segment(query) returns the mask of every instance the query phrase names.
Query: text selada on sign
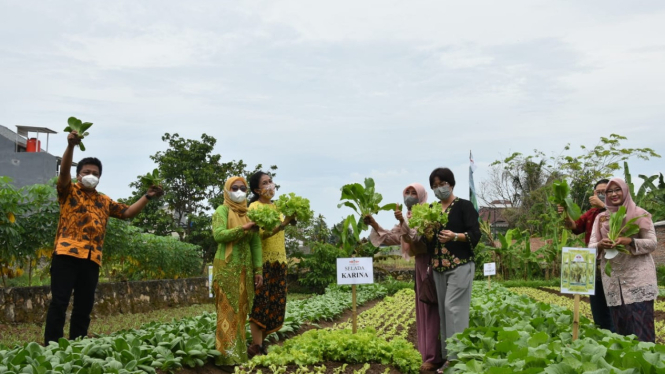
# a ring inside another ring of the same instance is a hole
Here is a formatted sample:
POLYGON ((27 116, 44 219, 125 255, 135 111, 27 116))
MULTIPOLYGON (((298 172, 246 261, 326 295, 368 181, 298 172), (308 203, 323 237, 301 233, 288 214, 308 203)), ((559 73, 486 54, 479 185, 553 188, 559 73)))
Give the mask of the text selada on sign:
POLYGON ((364 284, 369 284, 374 283, 373 278, 373 265, 372 258, 337 258, 337 284, 343 285, 364 284))

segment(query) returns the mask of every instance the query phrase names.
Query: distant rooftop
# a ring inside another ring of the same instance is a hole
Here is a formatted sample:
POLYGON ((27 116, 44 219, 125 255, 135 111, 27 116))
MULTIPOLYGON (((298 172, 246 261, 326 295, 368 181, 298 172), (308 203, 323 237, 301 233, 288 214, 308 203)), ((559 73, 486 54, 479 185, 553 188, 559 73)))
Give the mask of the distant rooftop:
POLYGON ((26 137, 28 136, 28 132, 34 132, 50 134, 57 134, 57 132, 50 129, 44 127, 26 126, 16 126, 18 135, 21 135, 26 137))
POLYGON ((40 139, 38 134, 37 137, 40 141, 42 145, 45 140, 46 144, 46 150, 40 147, 41 152, 48 152, 48 136, 51 134, 57 134, 57 132, 52 130, 48 128, 35 126, 16 126, 17 130, 18 131, 14 131, 0 124, 0 135, 10 140, 16 144, 24 149, 27 148, 27 141, 29 132, 36 133, 46 134, 46 137, 42 136, 40 139))
POLYGON ((4 126, 0 125, 0 136, 3 136, 8 139, 12 141, 16 142, 24 147, 26 146, 26 142, 27 140, 24 136, 19 135, 14 131, 4 126))

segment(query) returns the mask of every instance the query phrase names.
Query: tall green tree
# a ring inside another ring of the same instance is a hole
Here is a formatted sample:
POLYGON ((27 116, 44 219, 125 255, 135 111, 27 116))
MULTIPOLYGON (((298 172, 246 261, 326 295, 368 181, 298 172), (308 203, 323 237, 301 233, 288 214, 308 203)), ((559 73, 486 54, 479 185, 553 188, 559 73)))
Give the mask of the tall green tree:
MULTIPOLYGON (((168 144, 167 149, 156 153, 150 157, 156 164, 163 182, 165 193, 163 198, 148 205, 138 216, 133 219, 132 224, 158 235, 172 235, 177 234, 180 240, 199 245, 204 249, 204 258, 209 262, 214 256, 216 248, 211 232, 211 215, 213 210, 223 203, 223 185, 230 176, 238 175, 247 177, 264 167, 261 163, 250 169, 242 160, 237 161, 221 162, 222 156, 213 152, 217 141, 214 137, 202 133, 200 140, 183 138, 177 134, 164 133, 162 140, 168 144)), ((129 185, 134 188, 132 196, 121 201, 128 204, 137 201, 149 186, 144 186, 139 175, 136 180, 129 185)), ((269 166, 269 172, 274 176, 278 166, 269 166)))
POLYGON ((26 198, 26 211, 21 220, 21 228, 23 233, 18 249, 22 259, 25 260, 25 266, 28 272, 28 286, 32 286, 32 278, 39 259, 45 256, 50 256, 53 250, 55 236, 59 219, 59 207, 54 179, 51 184, 38 184, 24 187, 22 190, 26 198))
POLYGON ((620 143, 628 138, 616 134, 612 134, 607 137, 602 137, 595 147, 580 146, 578 151, 574 151, 568 143, 559 155, 549 156, 538 150, 529 155, 516 152, 505 158, 491 164, 490 177, 481 183, 479 196, 487 203, 495 201, 508 202, 512 204, 512 208, 505 212, 504 217, 507 217, 511 227, 519 227, 533 232, 538 230, 537 220, 540 215, 545 213, 548 187, 554 180, 565 178, 571 187, 571 197, 584 211, 590 207, 588 199, 592 193, 593 186, 598 180, 613 176, 621 167, 621 163, 631 158, 646 159, 662 157, 650 148, 624 148, 620 143))
POLYGON ((20 255, 18 248, 19 248, 22 233, 21 218, 27 209, 25 204, 26 198, 12 183, 12 179, 2 175, 0 178, 0 272, 2 276, 3 286, 6 286, 6 275, 8 275, 10 268, 20 255))

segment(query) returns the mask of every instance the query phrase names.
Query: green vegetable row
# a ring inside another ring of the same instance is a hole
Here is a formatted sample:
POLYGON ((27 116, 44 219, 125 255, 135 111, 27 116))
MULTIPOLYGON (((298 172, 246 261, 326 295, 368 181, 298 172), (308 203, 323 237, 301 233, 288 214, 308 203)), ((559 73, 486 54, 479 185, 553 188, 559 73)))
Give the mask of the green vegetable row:
POLYGON ((474 283, 470 327, 447 341, 447 349, 458 356, 459 361, 454 367, 454 371, 469 373, 594 373, 665 373, 665 346, 642 342, 598 328, 587 318, 580 316, 580 339, 572 342, 572 331, 573 313, 567 309, 534 301, 526 297, 516 295, 499 286, 495 286, 489 291, 485 283, 474 283))
MULTIPOLYGON (((74 341, 63 339, 46 347, 33 343, 11 349, 0 349, 0 373, 31 373, 35 374, 62 373, 100 374, 105 373, 125 374, 134 373, 156 373, 156 369, 167 372, 175 370, 184 366, 193 367, 202 366, 210 359, 218 357, 219 353, 215 348, 216 315, 207 313, 197 317, 184 319, 164 324, 155 322, 144 325, 138 330, 121 331, 108 336, 74 341)), ((349 309, 351 305, 350 289, 334 286, 323 295, 288 303, 286 329, 295 329, 307 321, 315 322, 322 319, 331 319, 349 309)), ((379 284, 358 287, 358 299, 360 303, 386 295, 386 289, 379 284)))

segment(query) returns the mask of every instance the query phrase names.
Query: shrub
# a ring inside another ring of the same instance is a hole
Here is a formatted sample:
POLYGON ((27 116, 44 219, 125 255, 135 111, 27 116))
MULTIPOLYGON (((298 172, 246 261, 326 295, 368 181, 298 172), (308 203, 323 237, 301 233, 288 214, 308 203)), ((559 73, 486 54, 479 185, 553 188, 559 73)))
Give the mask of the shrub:
POLYGON ((657 281, 659 285, 664 286, 665 286, 665 265, 660 265, 656 267, 657 275, 657 281))
POLYGON ((315 243, 312 249, 312 253, 303 257, 302 268, 307 269, 306 273, 300 277, 299 282, 303 285, 309 287, 317 292, 322 292, 328 285, 336 283, 336 258, 345 257, 344 253, 341 249, 329 244, 323 243, 315 243))
POLYGON ((182 242, 174 237, 164 237, 142 232, 139 228, 130 225, 126 222, 117 220, 110 220, 107 231, 107 235, 104 248, 104 270, 108 272, 111 277, 120 280, 176 279, 200 275, 202 268, 202 251, 200 247, 189 243, 182 242))

